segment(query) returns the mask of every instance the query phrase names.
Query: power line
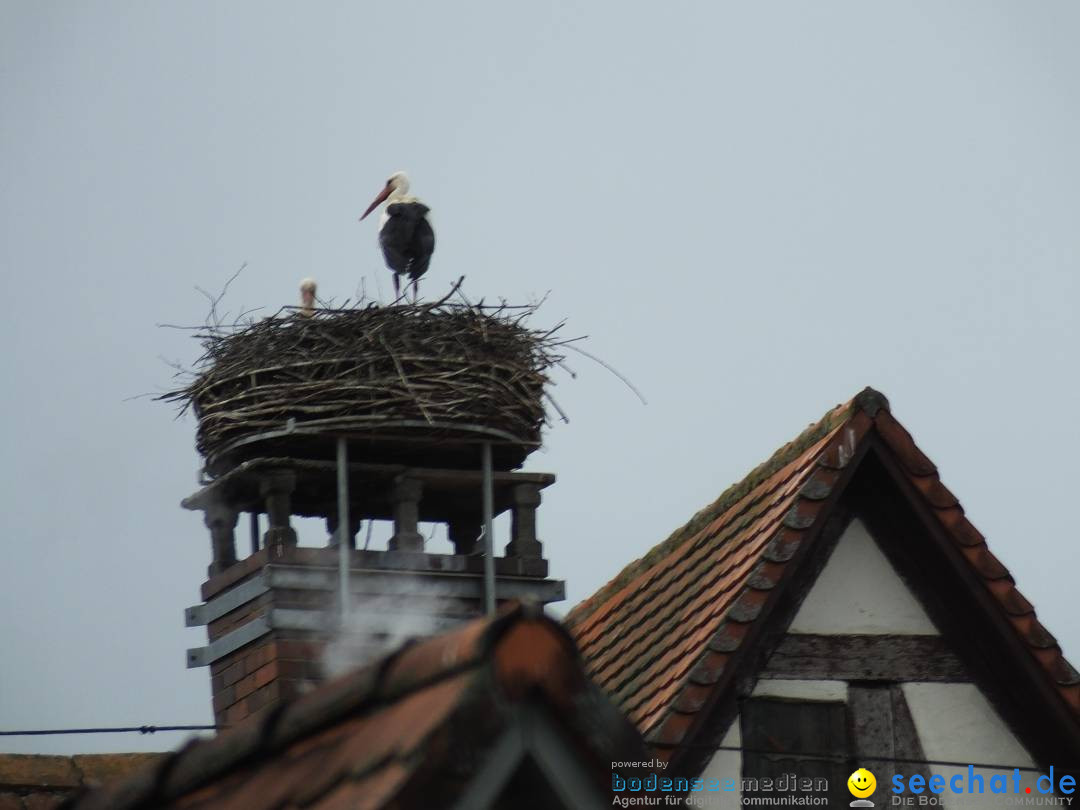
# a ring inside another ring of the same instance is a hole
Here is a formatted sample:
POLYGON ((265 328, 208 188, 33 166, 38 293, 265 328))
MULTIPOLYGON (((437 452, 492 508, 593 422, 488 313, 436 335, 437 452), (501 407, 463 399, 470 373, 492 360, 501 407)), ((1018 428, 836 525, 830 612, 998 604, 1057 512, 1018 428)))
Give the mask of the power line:
POLYGON ((0 736, 29 736, 73 734, 124 733, 137 732, 141 734, 153 734, 159 732, 181 731, 224 730, 228 726, 204 725, 166 725, 162 726, 150 725, 141 726, 57 729, 13 730, 15 731, 0 730, 0 736))

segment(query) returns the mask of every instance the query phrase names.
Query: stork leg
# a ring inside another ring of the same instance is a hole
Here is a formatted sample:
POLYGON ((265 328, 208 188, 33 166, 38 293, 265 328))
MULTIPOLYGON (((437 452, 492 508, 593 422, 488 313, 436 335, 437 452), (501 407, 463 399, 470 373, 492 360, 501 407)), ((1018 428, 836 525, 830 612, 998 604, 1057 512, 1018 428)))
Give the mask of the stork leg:
POLYGON ((395 272, 393 272, 393 281, 395 296, 394 295, 395 301, 400 297, 400 283, 398 274, 395 272))
POLYGON ((413 278, 412 281, 413 296, 413 300, 414 306, 417 302, 418 298, 418 279, 413 278))

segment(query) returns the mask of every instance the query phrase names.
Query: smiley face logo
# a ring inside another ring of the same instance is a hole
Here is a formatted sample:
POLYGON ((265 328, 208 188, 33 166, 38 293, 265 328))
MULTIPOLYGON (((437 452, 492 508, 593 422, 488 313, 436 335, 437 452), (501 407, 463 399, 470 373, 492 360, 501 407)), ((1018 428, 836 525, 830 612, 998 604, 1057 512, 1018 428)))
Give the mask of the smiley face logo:
POLYGON ((850 793, 857 798, 863 799, 871 795, 876 790, 876 779, 872 773, 864 768, 860 768, 851 774, 847 782, 850 793))

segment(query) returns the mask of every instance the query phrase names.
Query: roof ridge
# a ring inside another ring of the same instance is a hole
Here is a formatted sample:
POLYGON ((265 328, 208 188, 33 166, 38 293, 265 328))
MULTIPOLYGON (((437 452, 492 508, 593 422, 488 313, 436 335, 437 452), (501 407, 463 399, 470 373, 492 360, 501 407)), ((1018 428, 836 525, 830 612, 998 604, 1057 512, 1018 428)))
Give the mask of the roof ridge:
POLYGON ((566 625, 573 628, 583 623, 599 608, 606 603, 623 587, 673 550, 721 515, 764 480, 794 460, 809 447, 823 439, 850 419, 855 412, 863 409, 872 417, 880 408, 888 409, 888 399, 874 389, 867 387, 848 402, 834 406, 817 422, 812 423, 795 438, 779 448, 767 459, 755 467, 743 478, 725 489, 717 499, 693 515, 690 520, 672 532, 667 538, 651 548, 646 554, 630 563, 591 596, 576 605, 563 620, 566 625))

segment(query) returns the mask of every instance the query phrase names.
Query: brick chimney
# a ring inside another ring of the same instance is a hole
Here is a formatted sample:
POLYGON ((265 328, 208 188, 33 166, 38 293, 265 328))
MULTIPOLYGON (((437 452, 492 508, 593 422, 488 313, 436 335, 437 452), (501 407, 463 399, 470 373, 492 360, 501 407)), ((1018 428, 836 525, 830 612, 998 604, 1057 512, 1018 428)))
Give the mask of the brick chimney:
MULTIPOLYGON (((349 463, 341 468, 331 460, 277 455, 248 458, 182 502, 185 508, 202 511, 211 536, 212 560, 201 592, 203 603, 185 611, 188 626, 207 626, 208 644, 187 652, 188 667, 210 667, 215 721, 220 725, 233 725, 275 705, 334 673, 329 669, 354 666, 415 634, 433 633, 484 613, 484 559, 480 545, 483 497, 478 444, 462 448, 458 459, 475 455, 478 465, 437 468, 387 463, 349 463), (348 611, 343 621, 338 596, 342 584, 337 525, 338 470, 345 468, 349 522, 346 532, 348 611), (327 544, 323 547, 298 547, 291 516, 319 516, 326 520, 327 544), (356 549, 356 535, 362 520, 391 520, 394 532, 386 549, 356 549), (430 554, 418 529, 419 520, 446 524, 454 554, 430 554), (237 525, 250 529, 249 554, 237 554, 237 525)), ((553 474, 514 472, 504 466, 491 474, 494 515, 510 511, 512 531, 501 556, 494 559, 497 600, 525 599, 544 604, 564 599, 564 583, 547 578, 548 566, 536 535, 536 513, 543 489, 554 482, 553 474)), ((363 458, 364 442, 351 442, 348 453, 363 458)), ((445 460, 445 452, 430 457, 445 460)))

